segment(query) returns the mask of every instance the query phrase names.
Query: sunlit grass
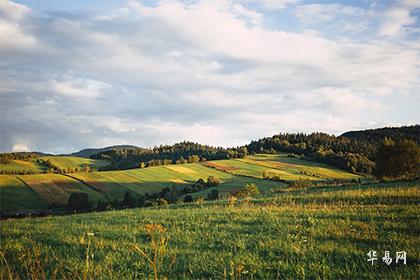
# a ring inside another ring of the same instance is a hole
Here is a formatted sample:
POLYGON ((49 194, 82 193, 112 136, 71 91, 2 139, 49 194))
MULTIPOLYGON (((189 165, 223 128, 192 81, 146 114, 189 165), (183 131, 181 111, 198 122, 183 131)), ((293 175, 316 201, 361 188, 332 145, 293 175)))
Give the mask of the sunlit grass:
POLYGON ((133 248, 133 244, 137 245, 150 259, 154 252, 146 224, 158 224, 165 228, 165 253, 158 274, 159 279, 225 279, 316 279, 415 279, 419 276, 420 248, 419 230, 420 226, 420 187, 418 183, 391 183, 375 185, 334 188, 320 188, 297 190, 291 188, 282 192, 257 198, 252 202, 237 201, 230 207, 225 199, 201 205, 195 204, 183 204, 167 206, 160 208, 138 209, 35 219, 11 220, 2 222, 1 251, 9 266, 2 265, 0 270, 5 280, 11 273, 15 279, 38 273, 46 275, 46 279, 61 278, 82 278, 86 269, 86 240, 80 241, 88 233, 94 233, 89 251, 95 254, 89 260, 89 275, 100 275, 104 279, 143 279, 154 278, 154 270, 149 260, 133 248), (407 265, 392 263, 389 267, 380 260, 373 267, 366 259, 369 250, 376 250, 381 258, 384 251, 407 251, 407 265))

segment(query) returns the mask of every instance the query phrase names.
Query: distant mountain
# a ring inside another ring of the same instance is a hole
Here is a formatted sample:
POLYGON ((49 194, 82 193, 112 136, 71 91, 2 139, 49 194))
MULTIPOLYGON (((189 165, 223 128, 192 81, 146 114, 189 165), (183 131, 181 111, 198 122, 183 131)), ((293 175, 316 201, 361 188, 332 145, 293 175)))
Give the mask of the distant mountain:
POLYGON ((381 142, 385 137, 390 138, 394 140, 408 139, 416 141, 418 143, 420 143, 420 125, 412 125, 414 126, 393 127, 389 127, 374 129, 363 130, 357 131, 350 131, 340 135, 349 139, 366 142, 372 144, 376 144, 381 142))
POLYGON ((69 154, 66 154, 66 156, 73 156, 78 157, 89 158, 93 155, 94 155, 108 151, 117 150, 127 150, 138 149, 139 147, 132 145, 113 145, 115 146, 110 146, 102 148, 88 148, 80 150, 80 151, 69 154))

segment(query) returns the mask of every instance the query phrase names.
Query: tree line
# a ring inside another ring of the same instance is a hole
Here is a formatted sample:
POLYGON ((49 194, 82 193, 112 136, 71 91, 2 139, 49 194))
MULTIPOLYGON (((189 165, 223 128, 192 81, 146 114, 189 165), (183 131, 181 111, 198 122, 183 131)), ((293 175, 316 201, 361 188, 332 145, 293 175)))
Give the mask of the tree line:
POLYGON ((38 153, 30 152, 14 152, 10 153, 0 153, 0 163, 3 164, 7 164, 11 162, 13 160, 28 160, 36 158, 39 156, 38 153))
MULTIPOLYGON (((199 178, 195 183, 182 187, 178 185, 163 188, 160 192, 140 194, 134 193, 130 191, 126 191, 122 200, 115 199, 108 201, 99 200, 95 206, 92 201, 90 201, 88 194, 76 192, 70 195, 66 208, 69 213, 74 213, 96 211, 103 211, 116 209, 135 208, 148 207, 162 205, 175 204, 180 196, 184 196, 183 203, 194 202, 195 200, 191 194, 197 192, 210 188, 218 186, 221 183, 219 178, 214 176, 209 176, 206 182, 203 178, 199 178)), ((215 200, 219 198, 219 189, 212 189, 207 195, 206 200, 215 200)), ((200 199, 205 199, 201 197, 200 199)))
POLYGON ((148 149, 139 148, 133 149, 126 149, 112 150, 99 153, 90 157, 93 159, 103 159, 110 160, 111 164, 107 167, 103 167, 99 170, 111 170, 126 169, 147 167, 171 164, 178 164, 191 163, 209 160, 214 160, 234 158, 243 158, 248 152, 246 147, 234 148, 230 148, 214 147, 191 142, 184 141, 173 145, 163 145, 148 149))
MULTIPOLYGON (((396 128, 386 128, 356 132, 349 132, 339 136, 329 135, 325 133, 313 133, 309 134, 299 133, 282 133, 269 137, 263 138, 257 141, 253 141, 246 147, 250 153, 268 153, 285 152, 297 154, 302 158, 324 163, 355 173, 372 174, 375 168, 375 162, 378 162, 378 158, 383 160, 377 153, 384 140, 392 136, 394 143, 399 146, 406 142, 411 143, 410 146, 417 146, 420 141, 420 125, 396 128)), ((411 153, 403 148, 400 152, 405 153, 411 153)))

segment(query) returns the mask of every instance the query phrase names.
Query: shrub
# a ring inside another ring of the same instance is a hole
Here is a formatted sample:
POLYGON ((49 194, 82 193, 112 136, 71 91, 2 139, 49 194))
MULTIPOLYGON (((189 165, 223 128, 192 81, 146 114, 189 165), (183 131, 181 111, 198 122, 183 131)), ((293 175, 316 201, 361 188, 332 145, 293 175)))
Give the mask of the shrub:
POLYGON ((207 198, 209 200, 215 200, 219 198, 219 190, 217 189, 213 189, 212 191, 208 193, 207 198))
POLYGON ((186 195, 184 198, 184 202, 187 203, 193 202, 194 200, 192 196, 190 195, 186 195))
POLYGON ((90 203, 88 194, 84 193, 79 193, 75 192, 77 193, 72 193, 70 196, 66 207, 69 213, 84 212, 90 211, 91 209, 91 203, 90 203))
POLYGON ((170 204, 168 202, 168 201, 162 198, 160 198, 156 200, 157 204, 157 205, 161 206, 170 204))
POLYGON ((377 150, 376 157, 376 165, 374 175, 382 179, 386 178, 395 179, 410 179, 418 177, 420 173, 420 149, 416 142, 410 140, 406 140, 395 142, 386 138, 377 150))
POLYGON ((207 180, 207 186, 210 187, 216 186, 220 184, 220 179, 214 176, 209 176, 207 180))
POLYGON ((128 191, 126 191, 124 197, 123 201, 122 202, 122 207, 131 208, 132 208, 136 207, 137 203, 136 199, 132 193, 128 191))
POLYGON ((140 196, 137 200, 137 207, 145 207, 146 205, 146 200, 145 196, 140 196))
POLYGON ((204 204, 204 198, 203 197, 199 197, 196 199, 196 203, 201 206, 204 204))
POLYGON ((301 188, 313 186, 313 183, 311 181, 307 180, 295 180, 297 181, 292 181, 290 184, 291 187, 297 188, 301 188))
POLYGON ((237 198, 237 197, 233 195, 229 195, 228 198, 227 203, 228 201, 228 206, 232 207, 236 204, 237 198))
POLYGON ((251 197, 260 193, 259 189, 258 188, 256 185, 251 183, 252 184, 246 184, 244 188, 237 193, 237 196, 240 197, 251 197))

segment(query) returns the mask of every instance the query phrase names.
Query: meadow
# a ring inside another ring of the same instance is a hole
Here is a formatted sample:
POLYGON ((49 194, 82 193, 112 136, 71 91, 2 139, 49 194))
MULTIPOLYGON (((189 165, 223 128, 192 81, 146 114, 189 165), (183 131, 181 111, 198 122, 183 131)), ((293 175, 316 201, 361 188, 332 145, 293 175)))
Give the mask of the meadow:
MULTIPOLYGON (((95 206, 99 200, 106 201, 121 200, 126 192, 130 190, 135 196, 160 192, 163 188, 175 186, 180 188, 194 183, 201 178, 205 180, 210 176, 214 176, 220 179, 221 183, 219 186, 193 193, 193 197, 206 197, 211 190, 217 188, 221 195, 237 192, 247 184, 257 184, 262 192, 283 188, 288 185, 283 182, 264 179, 263 174, 274 174, 286 181, 306 180, 320 182, 337 179, 349 181, 363 177, 310 161, 292 158, 282 155, 262 155, 250 156, 244 159, 234 159, 175 165, 168 165, 127 170, 95 172, 79 172, 63 174, 56 174, 0 175, 0 195, 1 209, 4 214, 11 215, 20 212, 32 212, 43 211, 57 207, 65 207, 72 192, 83 192, 88 194, 90 199, 95 206), (23 195, 28 199, 22 200, 23 195)), ((105 162, 73 157, 51 157, 50 160, 52 164, 65 168, 65 166, 81 166, 90 163, 97 167, 105 162)))
MULTIPOLYGON (((84 172, 65 174, 37 174, 12 176, 8 175, 0 175, 0 206, 4 214, 11 215, 15 213, 44 211, 52 207, 65 207, 72 192, 83 192, 88 194, 90 199, 95 206, 99 200, 106 201, 111 201, 115 199, 122 199, 127 190, 136 195, 150 194, 160 192, 163 188, 175 186, 180 187, 194 183, 201 178, 205 180, 210 176, 217 176, 222 182, 217 188, 222 195, 239 190, 246 184, 252 183, 258 184, 263 192, 286 186, 279 182, 254 178, 241 177, 206 167, 200 164, 185 164, 183 165, 172 165, 120 171, 92 172, 84 172), (37 207, 32 206, 35 202, 37 207)), ((196 197, 201 196, 205 197, 213 188, 192 194, 196 197)))
POLYGON ((41 157, 41 159, 45 160, 49 160, 53 166, 55 166, 61 169, 66 169, 70 168, 72 169, 77 168, 81 170, 84 166, 89 166, 90 169, 95 169, 97 170, 102 167, 109 165, 110 162, 106 160, 92 159, 83 158, 79 157, 65 156, 53 156, 49 157, 41 157))
POLYGON ((219 170, 233 174, 258 178, 264 178, 264 174, 271 176, 277 176, 280 180, 287 181, 305 180, 310 181, 318 181, 333 180, 337 179, 342 180, 353 180, 365 177, 341 170, 324 164, 306 160, 284 154, 259 154, 255 155, 251 155, 241 159, 235 159, 211 161, 205 165, 219 170))
POLYGON ((227 199, 201 203, 182 203, 169 206, 41 218, 2 221, 0 267, 1 279, 241 279, 418 279, 420 269, 420 182, 396 182, 349 186, 345 187, 282 188, 274 192, 267 192, 256 198, 233 201, 227 199), (406 265, 395 260, 396 251, 407 252, 406 265), (378 258, 372 266, 367 253, 375 249, 378 258), (385 251, 389 251, 393 261, 388 265, 382 261, 385 251))
POLYGON ((4 164, 0 163, 0 172, 4 172, 8 173, 13 172, 19 172, 28 171, 32 173, 42 173, 46 171, 47 167, 46 166, 39 163, 36 160, 32 159, 30 160, 13 160, 9 163, 8 164, 4 164))

